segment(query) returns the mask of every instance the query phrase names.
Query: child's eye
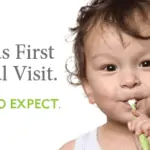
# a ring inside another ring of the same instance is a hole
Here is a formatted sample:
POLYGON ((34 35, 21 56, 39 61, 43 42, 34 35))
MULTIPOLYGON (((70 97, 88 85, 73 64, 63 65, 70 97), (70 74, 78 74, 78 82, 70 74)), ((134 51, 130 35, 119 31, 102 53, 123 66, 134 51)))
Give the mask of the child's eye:
POLYGON ((103 70, 110 71, 108 72, 112 71, 115 71, 117 68, 115 65, 111 64, 107 65, 106 64, 103 68, 103 70))
POLYGON ((150 67, 150 60, 146 60, 148 61, 144 61, 139 65, 142 67, 150 67))

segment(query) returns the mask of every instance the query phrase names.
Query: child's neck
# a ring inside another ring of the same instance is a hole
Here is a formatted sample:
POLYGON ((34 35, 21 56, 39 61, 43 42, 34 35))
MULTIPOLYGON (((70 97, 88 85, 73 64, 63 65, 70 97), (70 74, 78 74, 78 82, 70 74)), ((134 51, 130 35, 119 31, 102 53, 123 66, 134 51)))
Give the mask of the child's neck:
POLYGON ((118 149, 118 147, 121 148, 125 149, 129 149, 130 150, 130 149, 134 150, 137 149, 136 146, 135 142, 135 138, 134 134, 130 132, 127 126, 127 124, 119 123, 115 121, 108 119, 107 118, 107 123, 100 127, 98 131, 98 140, 102 148, 103 149, 107 149, 105 150, 112 149, 118 149))
POLYGON ((119 135, 123 135, 127 136, 128 135, 132 135, 132 134, 129 130, 127 126, 127 124, 119 123, 113 120, 109 119, 107 119, 107 122, 103 127, 105 131, 108 131, 108 133, 112 132, 110 133, 115 133, 117 135, 118 134, 119 135))

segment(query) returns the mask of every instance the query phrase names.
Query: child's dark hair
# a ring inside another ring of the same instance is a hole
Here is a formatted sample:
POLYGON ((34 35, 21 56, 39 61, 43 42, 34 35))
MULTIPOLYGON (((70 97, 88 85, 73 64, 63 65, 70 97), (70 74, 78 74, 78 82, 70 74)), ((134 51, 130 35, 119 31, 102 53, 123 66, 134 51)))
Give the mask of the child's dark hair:
MULTIPOLYGON (((139 28, 136 24, 135 15, 134 15, 136 11, 137 13, 142 20, 142 21, 146 21, 149 20, 150 4, 150 0, 93 0, 91 3, 83 7, 81 7, 77 20, 77 26, 73 28, 69 29, 75 36, 73 47, 74 56, 75 60, 75 71, 73 72, 69 71, 68 68, 67 70, 69 73, 69 82, 74 85, 78 85, 82 84, 82 81, 86 80, 86 66, 84 44, 84 39, 87 34, 93 27, 99 23, 101 28, 102 25, 109 25, 115 27, 119 32, 117 33, 123 32, 135 38, 145 40, 150 39, 150 36, 142 36, 141 31, 140 33, 139 28), (78 80, 79 78, 79 83, 74 83, 71 78, 75 76, 78 80)), ((121 34, 119 34, 120 38, 121 40, 121 34)), ((66 63, 66 69, 67 65, 66 63)))

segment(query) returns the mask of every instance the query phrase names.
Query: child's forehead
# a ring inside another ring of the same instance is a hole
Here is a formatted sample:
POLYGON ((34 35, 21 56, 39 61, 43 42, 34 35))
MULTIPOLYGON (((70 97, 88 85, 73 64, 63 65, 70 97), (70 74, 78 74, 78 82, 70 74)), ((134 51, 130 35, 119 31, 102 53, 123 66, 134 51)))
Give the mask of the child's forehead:
MULTIPOLYGON (((88 55, 93 55, 99 51, 106 51, 106 50, 114 53, 118 51, 115 50, 125 50, 132 46, 133 48, 146 49, 150 47, 150 40, 142 40, 133 38, 133 37, 126 34, 120 31, 117 31, 117 29, 113 27, 109 26, 105 26, 103 29, 97 28, 99 27, 94 27, 89 33, 85 39, 84 43, 85 53, 88 55), (134 45, 136 46, 133 46, 134 45)), ((149 34, 150 36, 150 26, 144 26, 143 24, 143 31, 141 26, 141 30, 140 28, 142 34, 147 36, 149 34)))
POLYGON ((125 34, 120 32, 120 35, 115 28, 111 27, 105 27, 102 29, 97 28, 99 27, 94 27, 87 36, 85 40, 85 47, 84 47, 86 52, 89 53, 93 53, 95 51, 103 50, 107 49, 111 51, 111 50, 116 49, 123 49, 127 47, 132 41, 133 43, 133 38, 125 34))

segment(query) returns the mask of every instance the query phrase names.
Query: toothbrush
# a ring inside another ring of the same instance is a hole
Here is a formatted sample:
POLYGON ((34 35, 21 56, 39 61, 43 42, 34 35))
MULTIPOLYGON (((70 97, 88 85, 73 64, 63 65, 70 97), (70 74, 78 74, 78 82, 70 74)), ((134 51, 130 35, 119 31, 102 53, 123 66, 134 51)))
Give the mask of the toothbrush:
MULTIPOLYGON (((139 136, 139 140, 141 144, 142 148, 142 150, 150 150, 150 145, 148 140, 144 134, 142 134, 139 136)), ((136 110, 135 104, 136 100, 134 99, 132 99, 128 101, 129 104, 133 110, 136 110)), ((135 116, 135 118, 136 118, 136 117, 135 116)))

